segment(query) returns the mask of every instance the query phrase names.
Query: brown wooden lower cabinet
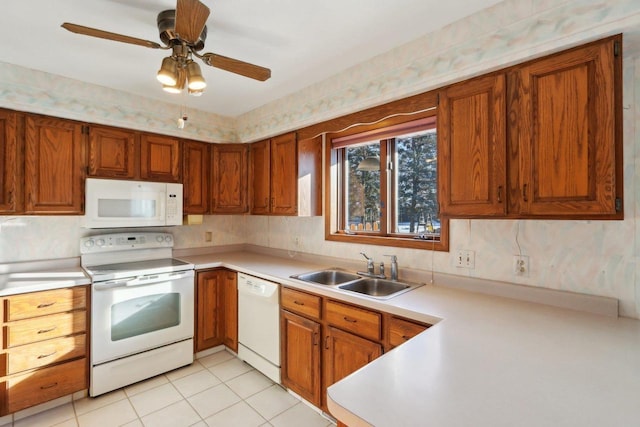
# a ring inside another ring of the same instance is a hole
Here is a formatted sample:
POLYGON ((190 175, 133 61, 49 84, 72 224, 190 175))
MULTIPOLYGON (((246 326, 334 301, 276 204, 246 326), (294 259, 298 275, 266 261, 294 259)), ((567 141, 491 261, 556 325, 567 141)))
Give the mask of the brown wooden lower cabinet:
POLYGON ((3 330, 0 354, 0 416, 8 414, 86 389, 88 385, 88 364, 87 311, 89 295, 87 286, 76 287, 29 293, 3 297, 0 302, 1 321, 3 330))
POLYGON ((383 354, 383 352, 401 344, 430 326, 429 325, 352 304, 346 303, 284 286, 281 290, 281 369, 282 384, 313 404, 328 412, 326 390, 331 385, 357 370, 383 354))
POLYGON ((383 348, 381 344, 358 336, 330 326, 325 329, 327 329, 324 340, 323 375, 325 385, 325 389, 374 360, 383 354, 383 348))
POLYGON ((198 272, 196 276, 195 346, 195 351, 197 352, 223 344, 237 352, 237 281, 235 272, 225 269, 213 269, 198 272))
POLYGON ((320 323, 286 311, 281 310, 281 341, 282 345, 281 354, 281 374, 282 384, 318 407, 322 404, 321 393, 321 348, 320 344, 321 336, 321 327, 320 323))

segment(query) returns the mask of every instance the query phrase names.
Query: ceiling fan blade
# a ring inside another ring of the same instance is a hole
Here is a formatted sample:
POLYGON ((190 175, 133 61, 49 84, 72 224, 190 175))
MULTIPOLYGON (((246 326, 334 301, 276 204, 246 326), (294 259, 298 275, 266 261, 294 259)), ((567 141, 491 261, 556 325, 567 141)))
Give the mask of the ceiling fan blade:
POLYGON ((271 77, 271 71, 270 69, 259 66, 235 59, 212 53, 204 53, 202 57, 203 62, 210 66, 261 81, 265 81, 271 77))
POLYGON ((61 26, 67 30, 74 33, 120 42, 142 46, 157 49, 164 47, 157 43, 146 40, 101 30, 75 24, 69 23, 63 23, 61 26))
POLYGON ((181 40, 194 45, 198 40, 206 24, 210 12, 209 8, 198 0, 177 0, 175 19, 175 32, 181 40))

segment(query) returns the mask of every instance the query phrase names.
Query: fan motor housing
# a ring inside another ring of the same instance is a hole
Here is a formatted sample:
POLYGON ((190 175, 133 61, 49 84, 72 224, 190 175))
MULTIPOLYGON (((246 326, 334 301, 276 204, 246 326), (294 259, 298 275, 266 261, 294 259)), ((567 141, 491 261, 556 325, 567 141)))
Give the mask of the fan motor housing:
MULTIPOLYGON (((170 10, 166 10, 159 13, 157 17, 157 25, 160 38, 165 45, 172 46, 177 42, 181 43, 182 41, 175 32, 175 9, 170 10)), ((193 50, 198 51, 203 50, 207 34, 207 27, 205 25, 198 39, 194 44, 186 43, 193 48, 193 50)))

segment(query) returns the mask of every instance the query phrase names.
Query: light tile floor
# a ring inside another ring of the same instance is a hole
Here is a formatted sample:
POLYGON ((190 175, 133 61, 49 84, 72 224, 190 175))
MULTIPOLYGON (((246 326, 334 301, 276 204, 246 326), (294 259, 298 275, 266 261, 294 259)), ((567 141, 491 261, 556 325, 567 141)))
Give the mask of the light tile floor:
POLYGON ((221 351, 196 360, 193 364, 95 398, 84 398, 14 421, 13 427, 108 427, 115 426, 136 427, 145 426, 159 427, 204 426, 247 427, 269 426, 278 427, 325 427, 335 425, 247 364, 241 361, 228 351, 221 351))

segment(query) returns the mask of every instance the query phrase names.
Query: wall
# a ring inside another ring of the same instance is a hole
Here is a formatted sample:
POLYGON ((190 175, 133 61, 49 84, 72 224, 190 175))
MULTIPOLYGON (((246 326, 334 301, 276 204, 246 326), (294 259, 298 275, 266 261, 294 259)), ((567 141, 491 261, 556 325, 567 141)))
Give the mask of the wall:
MULTIPOLYGON (((324 241, 323 218, 254 217, 246 216, 206 217, 204 225, 172 228, 178 248, 248 242, 288 250, 290 257, 305 252, 355 260, 360 259, 359 251, 365 251, 379 261, 390 251, 398 255, 400 267, 443 272, 613 297, 620 299, 622 315, 640 318, 640 278, 637 273, 639 199, 636 194, 640 185, 640 160, 637 155, 640 140, 640 63, 640 3, 636 0, 597 1, 593 0, 507 0, 499 5, 379 56, 315 85, 237 118, 211 117, 206 128, 189 130, 189 138, 211 141, 251 141, 430 89, 580 43, 623 31, 625 35, 624 72, 624 131, 625 221, 569 221, 455 220, 451 222, 450 249, 468 249, 476 252, 476 269, 463 270, 453 267, 449 253, 385 248, 324 241), (530 257, 530 276, 517 278, 511 272, 512 256, 520 251, 530 257), (214 231, 214 242, 204 242, 204 231, 214 231)), ((178 132, 173 127, 174 114, 165 113, 167 106, 97 87, 0 63, 0 106, 171 134, 178 132)), ((78 239, 89 231, 80 228, 80 219, 75 217, 0 217, 0 263, 36 259, 46 259, 79 256, 78 239)))

